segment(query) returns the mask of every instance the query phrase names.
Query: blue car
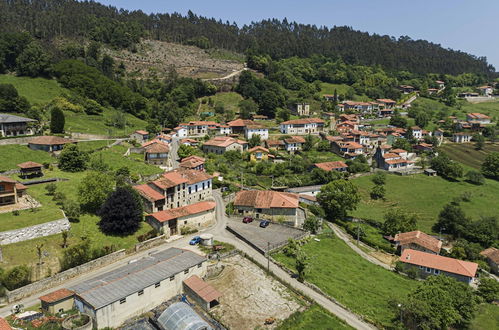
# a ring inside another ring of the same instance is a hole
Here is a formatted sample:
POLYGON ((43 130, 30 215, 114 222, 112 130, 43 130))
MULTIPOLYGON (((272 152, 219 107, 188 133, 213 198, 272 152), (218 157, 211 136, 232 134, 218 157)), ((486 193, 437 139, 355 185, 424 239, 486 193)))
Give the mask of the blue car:
POLYGON ((200 236, 196 236, 192 238, 189 243, 191 245, 195 245, 199 243, 200 243, 201 239, 200 236))
POLYGON ((262 228, 266 228, 270 223, 270 221, 266 220, 264 220, 260 222, 259 226, 262 228))

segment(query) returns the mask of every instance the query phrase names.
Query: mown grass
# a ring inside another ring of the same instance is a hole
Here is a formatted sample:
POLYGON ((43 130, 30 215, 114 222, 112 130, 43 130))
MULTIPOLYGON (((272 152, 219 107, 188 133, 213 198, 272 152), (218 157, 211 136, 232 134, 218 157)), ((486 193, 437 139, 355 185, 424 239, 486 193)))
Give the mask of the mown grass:
POLYGON ((334 95, 334 91, 336 90, 338 95, 345 95, 349 92, 354 92, 354 88, 350 86, 345 84, 336 84, 321 82, 320 87, 321 85, 321 92, 320 90, 321 95, 326 94, 334 95))
POLYGON ((480 170, 481 166, 485 159, 488 154, 492 152, 499 152, 499 143, 485 143, 483 150, 476 150, 474 143, 447 143, 439 147, 440 150, 444 152, 452 159, 460 162, 470 167, 480 170))
MULTIPOLYGON (((397 310, 389 304, 393 299, 402 299, 417 285, 416 281, 410 279, 386 270, 367 261, 358 255, 341 240, 329 234, 318 235, 319 241, 312 240, 301 247, 309 258, 309 265, 306 280, 316 285, 354 312, 364 316, 365 318, 379 326, 388 327, 393 326, 393 321, 397 316, 397 310)), ((295 270, 295 260, 280 253, 275 253, 274 258, 291 269, 295 270)))
POLYGON ((208 97, 199 98, 201 102, 205 101, 205 104, 201 103, 200 109, 199 113, 206 112, 215 112, 214 107, 218 104, 223 104, 226 110, 231 110, 235 113, 239 113, 239 102, 244 99, 241 95, 235 92, 220 92, 208 97), (207 102, 210 97, 213 102, 213 107, 209 106, 207 102))
POLYGON ((499 306, 491 304, 481 304, 479 307, 474 319, 471 324, 470 329, 475 330, 482 330, 499 329, 499 306))
POLYGON ((497 214, 497 208, 491 206, 497 205, 497 196, 499 196, 499 182, 486 179, 485 184, 481 186, 474 185, 463 181, 449 181, 439 177, 429 177, 422 174, 408 176, 388 175, 385 187, 386 191, 385 201, 379 200, 371 200, 369 193, 374 185, 371 181, 371 176, 365 176, 352 180, 359 189, 362 199, 357 208, 351 215, 355 217, 384 221, 383 216, 390 208, 400 208, 410 213, 417 214, 419 218, 418 229, 431 233, 431 229, 444 205, 452 201, 455 197, 459 197, 465 192, 471 193, 471 202, 462 202, 462 207, 466 214, 474 219, 478 219, 481 216, 491 216, 497 214))
POLYGON ((322 307, 316 304, 314 304, 304 311, 299 311, 294 313, 287 319, 277 326, 277 330, 314 329, 320 330, 325 329, 354 329, 346 323, 330 313, 322 307))
POLYGON ((492 117, 496 120, 499 119, 499 101, 496 99, 495 101, 485 102, 473 104, 468 102, 464 103, 462 107, 462 111, 465 113, 472 113, 476 112, 481 113, 488 115, 492 117))
POLYGON ((57 80, 40 78, 20 77, 12 75, 4 75, 0 75, 0 83, 9 84, 14 85, 20 95, 26 97, 31 104, 44 104, 50 102, 54 98, 61 95, 66 90, 58 84, 57 80))
POLYGON ((83 151, 90 152, 100 149, 113 143, 115 141, 113 140, 96 140, 94 141, 83 141, 78 143, 78 146, 79 150, 83 151))
POLYGON ((30 149, 27 145, 0 145, 0 172, 18 168, 17 164, 28 161, 33 161, 42 164, 45 162, 52 163, 56 162, 56 159, 47 152, 38 150, 34 150, 30 149))
POLYGON ((117 110, 105 109, 101 115, 88 115, 84 113, 78 113, 66 111, 64 112, 65 118, 65 131, 69 133, 73 132, 118 137, 124 137, 128 136, 136 130, 143 129, 147 126, 146 122, 129 114, 125 114, 126 120, 126 127, 121 129, 111 126, 106 125, 106 123, 113 123, 113 116, 116 114, 117 110))

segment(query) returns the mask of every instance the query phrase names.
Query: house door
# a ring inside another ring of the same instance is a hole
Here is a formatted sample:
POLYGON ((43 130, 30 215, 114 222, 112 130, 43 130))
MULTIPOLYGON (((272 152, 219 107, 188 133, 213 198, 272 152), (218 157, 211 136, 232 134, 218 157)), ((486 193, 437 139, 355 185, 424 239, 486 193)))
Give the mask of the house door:
POLYGON ((176 235, 178 234, 177 225, 177 219, 172 219, 174 220, 170 220, 169 223, 170 235, 176 235))

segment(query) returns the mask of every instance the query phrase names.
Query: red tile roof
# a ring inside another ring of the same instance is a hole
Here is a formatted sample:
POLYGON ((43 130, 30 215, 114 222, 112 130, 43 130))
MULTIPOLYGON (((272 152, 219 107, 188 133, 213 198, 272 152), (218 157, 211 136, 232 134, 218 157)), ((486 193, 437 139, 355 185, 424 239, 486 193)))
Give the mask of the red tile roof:
POLYGON ((209 284, 205 282, 200 278, 196 275, 194 275, 182 282, 193 291, 201 298, 208 303, 212 301, 216 300, 221 297, 222 294, 214 288, 209 284))
POLYGON ((265 153, 269 153, 269 150, 266 148, 259 146, 255 146, 257 147, 254 147, 248 150, 249 153, 254 153, 252 152, 260 151, 265 153))
POLYGON ((243 127, 249 125, 259 125, 250 120, 241 119, 238 119, 231 121, 226 124, 230 127, 243 127))
POLYGON ((12 330, 12 328, 9 324, 5 319, 0 317, 0 330, 12 330))
POLYGON ((286 121, 281 123, 281 125, 292 125, 311 124, 315 123, 320 124, 324 124, 325 122, 324 120, 317 118, 305 118, 303 119, 298 119, 286 121))
POLYGON ((182 123, 178 125, 180 126, 218 126, 219 124, 213 121, 191 121, 187 123, 182 123))
POLYGON ((17 190, 25 190, 29 188, 21 183, 17 182, 16 182, 15 186, 17 190))
POLYGON ((494 262, 494 263, 499 264, 499 249, 493 247, 486 249, 479 253, 481 255, 489 259, 494 262))
POLYGON ((216 137, 204 143, 204 145, 221 147, 225 148, 235 143, 243 145, 248 143, 245 141, 240 140, 230 137, 216 137))
POLYGON ((41 167, 44 165, 34 162, 30 161, 22 163, 16 165, 23 169, 27 169, 41 167))
POLYGON ((313 164, 317 167, 326 171, 331 171, 336 169, 347 168, 348 168, 348 165, 345 163, 341 161, 334 161, 330 162, 326 162, 313 164))
POLYGON ((198 143, 198 141, 194 139, 190 138, 185 138, 181 140, 180 139, 180 143, 185 144, 185 143, 196 144, 198 143))
POLYGON ((465 261, 433 254, 410 249, 405 249, 402 254, 399 260, 402 262, 415 265, 436 269, 450 273, 461 275, 469 277, 474 277, 478 268, 478 264, 476 263, 465 261))
POLYGON ((187 178, 182 177, 179 173, 173 172, 168 172, 163 174, 163 176, 156 180, 151 183, 155 185, 163 190, 174 187, 183 183, 187 183, 188 182, 187 178))
POLYGON ((137 130, 133 133, 136 133, 142 135, 148 135, 149 133, 149 132, 142 130, 137 130))
POLYGON ((169 146, 167 144, 159 142, 156 142, 146 147, 146 153, 168 153, 170 150, 169 146))
POLYGON ((418 230, 419 231, 413 231, 404 233, 400 233, 395 235, 394 241, 398 241, 400 245, 412 244, 416 244, 434 252, 439 253, 443 243, 439 240, 425 233, 418 230))
POLYGON ((179 166, 184 168, 188 168, 192 169, 197 167, 205 163, 205 158, 193 155, 192 155, 181 160, 179 166))
POLYGON ((391 99, 377 99, 378 102, 383 103, 395 103, 397 102, 391 99))
POLYGON ((0 182, 16 183, 16 181, 8 177, 4 176, 0 176, 0 182))
POLYGON ((393 158, 398 159, 401 157, 398 154, 390 152, 386 153, 383 156, 384 159, 393 158))
POLYGON ((266 140, 266 144, 270 149, 270 147, 274 147, 283 146, 284 145, 284 141, 280 140, 266 140))
POLYGON ((168 178, 175 180, 178 178, 182 178, 182 184, 185 179, 187 184, 193 184, 211 179, 213 177, 205 172, 196 170, 183 168, 179 168, 165 173, 164 172, 163 177, 168 178))
POLYGON ((289 144, 290 143, 304 143, 306 142, 304 138, 300 136, 293 136, 291 137, 284 140, 284 141, 289 144))
POLYGON ((234 206, 246 206, 265 209, 272 208, 297 208, 299 204, 297 194, 287 193, 275 191, 268 191, 251 190, 247 191, 239 191, 236 195, 234 202, 234 206))
POLYGON ((36 137, 29 140, 29 144, 46 145, 62 145, 64 144, 76 142, 76 141, 69 139, 64 138, 55 136, 38 136, 40 137, 36 137))
POLYGON ((390 152, 397 154, 402 153, 407 153, 407 151, 403 149, 392 149, 390 152))
POLYGON ((411 163, 413 162, 403 159, 392 159, 391 160, 387 160, 384 162, 391 165, 398 164, 407 163, 411 163))
POLYGON ((41 297, 39 297, 40 300, 47 303, 52 303, 57 302, 63 299, 70 297, 74 295, 74 292, 64 288, 57 290, 50 293, 41 297))
POLYGON ((490 119, 490 117, 484 114, 480 113, 470 113, 466 115, 474 119, 490 119))
POLYGON ((132 187, 139 192, 139 194, 146 198, 147 200, 155 202, 156 201, 161 200, 165 198, 163 194, 160 193, 151 187, 147 184, 141 184, 143 185, 139 185, 132 187))
POLYGON ((197 203, 177 208, 160 211, 149 215, 155 219, 160 222, 164 222, 183 217, 204 212, 209 211, 215 209, 216 203, 211 201, 203 201, 197 203))

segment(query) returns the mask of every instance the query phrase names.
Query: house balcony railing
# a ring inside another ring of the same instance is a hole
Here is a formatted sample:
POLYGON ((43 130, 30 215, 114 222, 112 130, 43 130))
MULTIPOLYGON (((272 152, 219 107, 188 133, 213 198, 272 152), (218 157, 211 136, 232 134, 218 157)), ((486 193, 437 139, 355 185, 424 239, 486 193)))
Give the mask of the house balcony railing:
POLYGON ((15 190, 0 190, 0 196, 4 196, 11 195, 15 194, 15 190))

